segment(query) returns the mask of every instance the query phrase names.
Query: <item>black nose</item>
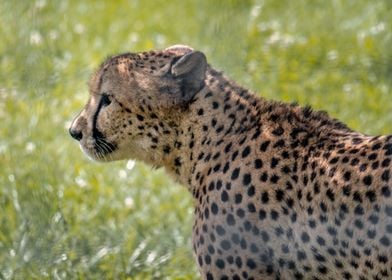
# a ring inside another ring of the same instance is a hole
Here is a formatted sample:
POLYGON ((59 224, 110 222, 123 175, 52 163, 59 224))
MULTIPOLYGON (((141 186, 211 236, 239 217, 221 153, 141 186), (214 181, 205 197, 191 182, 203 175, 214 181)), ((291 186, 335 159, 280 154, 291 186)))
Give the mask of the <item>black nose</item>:
POLYGON ((69 132, 71 136, 75 139, 79 141, 82 139, 83 135, 81 131, 75 130, 71 128, 69 128, 69 132))

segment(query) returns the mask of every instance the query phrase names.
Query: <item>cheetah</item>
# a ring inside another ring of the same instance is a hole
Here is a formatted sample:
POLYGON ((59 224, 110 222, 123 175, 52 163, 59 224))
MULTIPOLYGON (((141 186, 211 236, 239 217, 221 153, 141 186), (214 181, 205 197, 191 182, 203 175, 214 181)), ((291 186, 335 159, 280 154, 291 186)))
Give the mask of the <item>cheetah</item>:
POLYGON ((126 159, 136 159, 157 167, 162 167, 189 190, 194 200, 193 250, 202 278, 207 280, 250 279, 392 279, 392 136, 368 136, 352 130, 342 123, 329 117, 327 113, 314 111, 307 107, 268 100, 258 97, 208 65, 204 54, 187 46, 177 45, 163 50, 121 54, 108 58, 91 78, 89 86, 90 95, 87 104, 68 129, 72 137, 79 141, 82 149, 90 158, 103 162, 126 159))

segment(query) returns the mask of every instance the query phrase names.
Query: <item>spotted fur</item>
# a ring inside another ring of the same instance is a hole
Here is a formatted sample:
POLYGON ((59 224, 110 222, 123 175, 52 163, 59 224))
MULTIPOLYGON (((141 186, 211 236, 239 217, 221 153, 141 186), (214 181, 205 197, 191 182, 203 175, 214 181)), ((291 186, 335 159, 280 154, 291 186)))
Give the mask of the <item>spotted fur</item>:
POLYGON ((326 113, 313 111, 308 107, 270 101, 256 96, 209 66, 203 54, 185 46, 175 46, 165 50, 123 54, 106 59, 90 82, 90 98, 85 108, 75 120, 70 129, 71 136, 79 140, 84 151, 94 159, 104 161, 134 158, 158 167, 162 166, 189 189, 194 199, 195 219, 193 230, 193 246, 199 268, 203 279, 392 279, 392 136, 369 136, 353 131, 339 121, 330 118, 326 113))

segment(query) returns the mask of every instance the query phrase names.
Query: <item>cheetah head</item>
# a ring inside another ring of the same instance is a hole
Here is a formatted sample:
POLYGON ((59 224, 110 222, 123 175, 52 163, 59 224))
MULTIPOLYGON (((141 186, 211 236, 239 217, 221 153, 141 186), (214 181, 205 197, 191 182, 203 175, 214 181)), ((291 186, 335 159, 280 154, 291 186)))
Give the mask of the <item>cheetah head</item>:
POLYGON ((176 134, 175 129, 178 125, 189 104, 197 93, 204 87, 204 83, 207 64, 204 54, 185 46, 176 45, 164 50, 139 53, 130 53, 114 56, 106 60, 92 77, 89 84, 89 98, 84 108, 71 124, 69 131, 72 137, 79 141, 81 147, 85 154, 93 160, 102 161, 109 161, 133 158, 154 164, 158 161, 166 147, 170 147, 170 142, 175 141, 176 134))

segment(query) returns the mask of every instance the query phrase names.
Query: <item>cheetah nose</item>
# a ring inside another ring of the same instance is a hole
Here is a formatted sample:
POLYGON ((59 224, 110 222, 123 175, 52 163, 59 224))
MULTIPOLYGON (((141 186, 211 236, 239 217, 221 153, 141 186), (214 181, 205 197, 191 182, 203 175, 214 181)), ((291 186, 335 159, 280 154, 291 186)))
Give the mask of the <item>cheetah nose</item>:
POLYGON ((78 141, 80 141, 82 139, 83 135, 81 131, 74 129, 71 127, 70 126, 69 131, 70 135, 75 139, 78 141))

